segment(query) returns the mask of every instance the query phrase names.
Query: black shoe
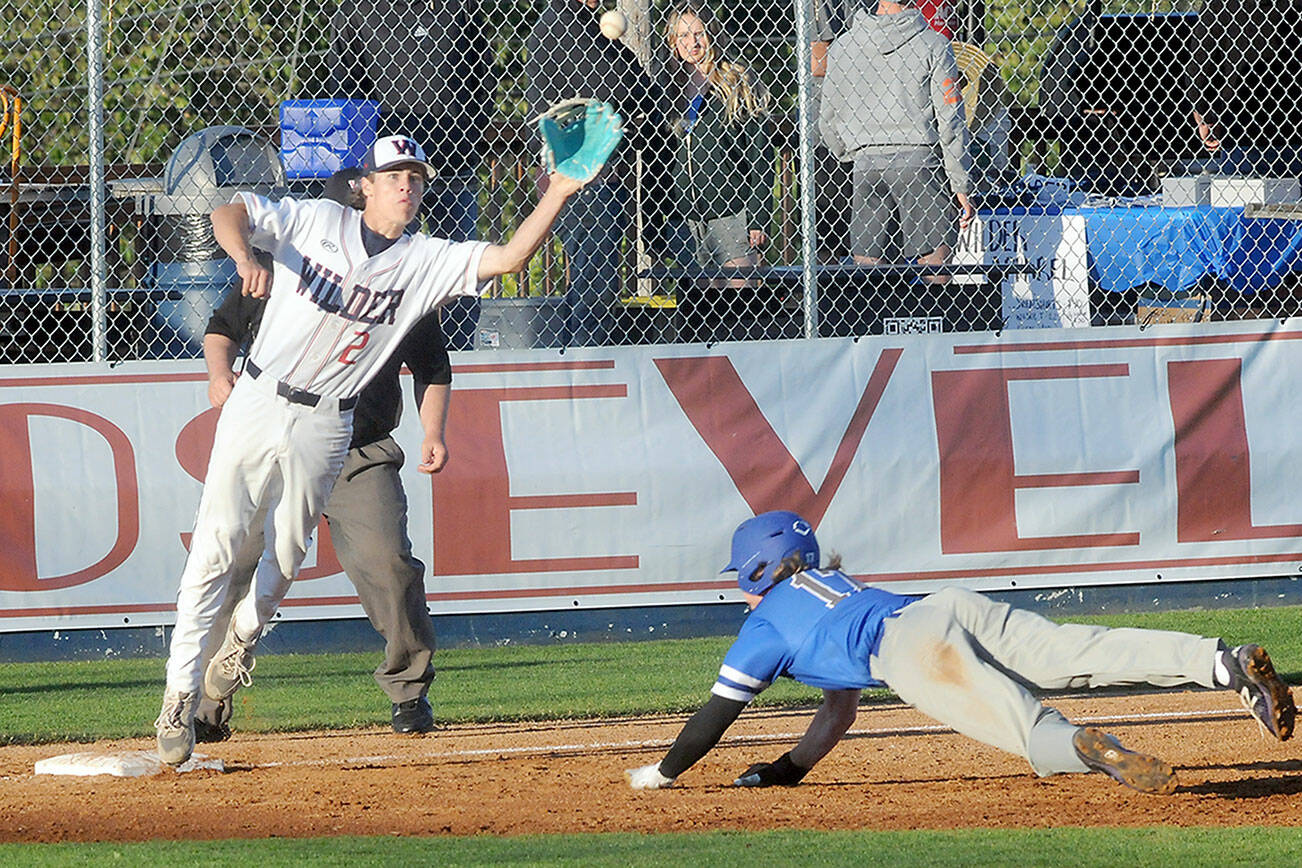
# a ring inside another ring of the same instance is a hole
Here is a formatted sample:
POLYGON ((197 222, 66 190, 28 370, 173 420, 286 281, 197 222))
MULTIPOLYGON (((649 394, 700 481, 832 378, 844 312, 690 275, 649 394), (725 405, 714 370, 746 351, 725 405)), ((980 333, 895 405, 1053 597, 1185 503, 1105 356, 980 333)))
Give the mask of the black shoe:
POLYGON ((229 697, 219 702, 203 697, 200 701, 194 722, 196 743, 212 743, 224 741, 230 738, 232 731, 229 724, 232 714, 233 700, 229 697))
POLYGON ((419 697, 415 699, 392 704, 392 728, 396 733, 405 734, 423 734, 434 730, 434 720, 431 706, 425 697, 419 697))
POLYGON ((1229 674, 1229 688, 1236 692, 1244 706, 1263 728, 1282 741, 1288 740, 1293 734, 1296 712, 1295 704, 1289 688, 1279 677, 1266 651, 1256 644, 1247 644, 1221 651, 1221 661, 1229 674))

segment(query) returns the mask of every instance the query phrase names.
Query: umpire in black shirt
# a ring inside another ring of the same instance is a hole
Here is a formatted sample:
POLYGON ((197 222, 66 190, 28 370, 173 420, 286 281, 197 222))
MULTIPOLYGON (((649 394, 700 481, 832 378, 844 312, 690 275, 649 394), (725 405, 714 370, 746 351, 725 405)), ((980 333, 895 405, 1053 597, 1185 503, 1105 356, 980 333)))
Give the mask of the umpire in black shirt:
MULTIPOLYGON (((407 529, 407 503, 399 474, 405 456, 391 435, 401 419, 400 371, 404 363, 410 369, 423 432, 420 471, 430 473, 441 471, 448 457, 444 436, 452 370, 436 311, 423 318, 405 338, 387 364, 360 393, 349 452, 325 510, 336 554, 374 627, 385 639, 385 658, 373 675, 391 701, 393 730, 414 735, 433 730, 432 708, 425 696, 434 676, 435 633, 426 606, 423 563, 413 556, 407 529)), ((230 291, 207 325, 203 350, 208 370, 210 404, 222 407, 236 378, 232 365, 241 348, 252 344, 266 301, 244 296, 237 287, 230 291)), ((261 533, 252 534, 239 555, 234 580, 219 618, 225 623, 248 588, 263 547, 261 533)), ((220 704, 203 698, 196 719, 196 741, 219 741, 229 736, 230 699, 220 704)), ((344 169, 327 183, 327 196, 349 204, 350 181, 360 172, 344 169)))

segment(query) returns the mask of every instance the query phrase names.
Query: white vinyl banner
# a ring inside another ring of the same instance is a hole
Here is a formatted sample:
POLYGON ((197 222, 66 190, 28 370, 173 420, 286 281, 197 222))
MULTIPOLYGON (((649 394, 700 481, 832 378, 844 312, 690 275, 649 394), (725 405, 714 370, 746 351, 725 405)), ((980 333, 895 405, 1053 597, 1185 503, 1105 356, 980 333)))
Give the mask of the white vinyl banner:
MULTIPOLYGON (((1302 566, 1302 504, 1290 481, 1302 461, 1302 320, 1207 324, 750 343, 455 354, 448 468, 432 478, 404 468, 415 554, 427 565, 427 592, 434 614, 699 603, 739 599, 731 574, 720 576, 734 525, 759 511, 785 507, 803 513, 815 526, 825 554, 839 553, 851 574, 909 593, 957 583, 980 589, 1185 580, 1296 574, 1302 566)), ((0 367, 0 631, 169 624, 215 423, 200 362, 140 362, 108 367, 77 365, 0 367)), ((354 617, 363 614, 323 532, 280 614, 285 618, 354 617)), ((396 437, 411 453, 420 442, 419 422, 409 406, 396 437)))

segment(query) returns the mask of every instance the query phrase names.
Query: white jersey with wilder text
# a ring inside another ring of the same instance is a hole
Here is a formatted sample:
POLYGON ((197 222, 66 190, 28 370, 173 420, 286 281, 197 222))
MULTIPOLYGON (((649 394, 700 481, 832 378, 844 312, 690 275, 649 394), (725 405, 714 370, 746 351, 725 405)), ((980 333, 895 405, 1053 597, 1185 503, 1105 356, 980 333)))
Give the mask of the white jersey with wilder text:
POLYGON ((367 256, 362 239, 362 212, 327 200, 272 200, 250 193, 239 193, 234 200, 245 205, 252 229, 251 244, 274 254, 273 279, 267 307, 249 357, 265 373, 294 387, 328 397, 345 398, 358 394, 423 314, 459 295, 478 295, 477 268, 487 244, 482 242, 452 242, 423 235, 404 236, 373 258, 367 256))

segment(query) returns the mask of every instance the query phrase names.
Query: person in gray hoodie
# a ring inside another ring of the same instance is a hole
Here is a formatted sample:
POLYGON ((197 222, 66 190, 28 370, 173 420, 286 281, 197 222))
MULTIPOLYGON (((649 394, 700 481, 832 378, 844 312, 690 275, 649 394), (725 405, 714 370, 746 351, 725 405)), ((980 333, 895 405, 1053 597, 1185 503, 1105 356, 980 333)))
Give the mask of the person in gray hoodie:
POLYGON ((948 39, 931 29, 911 1, 881 0, 875 14, 869 10, 856 11, 850 29, 829 47, 820 115, 820 129, 826 146, 840 161, 853 163, 852 254, 858 264, 879 264, 895 256, 931 265, 946 264, 957 240, 957 229, 966 227, 975 213, 968 198, 970 159, 957 62, 948 39))

